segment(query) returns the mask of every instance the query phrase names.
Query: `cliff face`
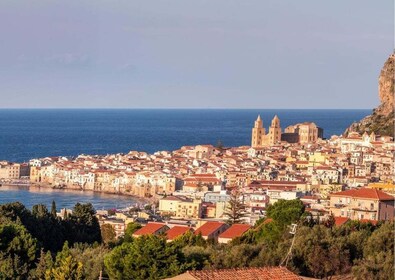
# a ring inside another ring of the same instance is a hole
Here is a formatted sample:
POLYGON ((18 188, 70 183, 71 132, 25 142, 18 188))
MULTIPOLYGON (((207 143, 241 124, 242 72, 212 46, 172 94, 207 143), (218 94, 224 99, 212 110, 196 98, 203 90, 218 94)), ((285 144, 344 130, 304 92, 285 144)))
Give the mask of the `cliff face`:
POLYGON ((394 136, 394 89, 395 67, 395 56, 393 53, 387 60, 384 65, 381 71, 379 78, 379 96, 381 104, 375 109, 374 109, 372 114, 366 117, 360 121, 351 125, 345 132, 346 134, 351 131, 355 131, 361 133, 374 131, 376 135, 377 134, 383 135, 394 136))

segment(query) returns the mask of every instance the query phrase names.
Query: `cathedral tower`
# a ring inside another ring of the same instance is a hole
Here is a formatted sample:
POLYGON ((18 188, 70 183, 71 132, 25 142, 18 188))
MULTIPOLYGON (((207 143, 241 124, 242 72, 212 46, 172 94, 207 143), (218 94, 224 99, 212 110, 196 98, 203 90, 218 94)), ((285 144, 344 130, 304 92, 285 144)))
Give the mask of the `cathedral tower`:
POLYGON ((256 121, 252 130, 252 135, 251 146, 254 147, 258 147, 262 146, 263 142, 262 144, 263 137, 265 136, 265 128, 263 127, 263 123, 261 118, 259 114, 258 117, 256 121))
POLYGON ((271 123, 271 125, 269 128, 269 145, 273 145, 281 141, 281 130, 280 121, 277 115, 275 115, 271 123))

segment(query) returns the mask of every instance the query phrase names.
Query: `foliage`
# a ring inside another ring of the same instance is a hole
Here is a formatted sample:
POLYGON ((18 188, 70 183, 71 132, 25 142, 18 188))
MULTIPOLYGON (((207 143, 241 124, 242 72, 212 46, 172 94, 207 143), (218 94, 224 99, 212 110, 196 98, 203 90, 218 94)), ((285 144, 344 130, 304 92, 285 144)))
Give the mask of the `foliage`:
POLYGON ((105 265, 107 272, 111 279, 158 279, 176 275, 184 270, 182 262, 183 258, 182 252, 175 246, 168 244, 164 238, 153 235, 147 235, 135 239, 130 243, 125 243, 113 249, 110 254, 105 257, 105 265))
POLYGON ((279 227, 279 228, 283 229, 290 224, 298 222, 300 218, 304 212, 304 205, 300 200, 296 199, 294 200, 280 200, 275 203, 267 208, 267 217, 271 218, 279 227))
POLYGON ((394 235, 395 237, 394 222, 390 223, 385 223, 370 236, 363 248, 363 252, 364 258, 357 261, 357 265, 353 269, 354 276, 358 279, 394 279, 395 272, 393 263, 394 257, 394 235))
POLYGON ((7 223, 0 224, 0 279, 25 279, 32 268, 38 252, 37 244, 37 240, 33 238, 29 232, 22 225, 11 222, 7 223))
POLYGON ((100 244, 102 235, 104 241, 112 239, 113 233, 109 234, 105 231, 100 232, 93 207, 88 204, 77 204, 73 215, 64 220, 57 218, 43 205, 35 205, 31 212, 19 203, 0 205, 0 279, 98 279, 101 272, 104 278, 117 279, 156 279, 174 276, 188 270, 212 268, 230 268, 264 266, 277 266, 284 263, 285 256, 290 251, 287 267, 302 276, 330 279, 333 275, 352 274, 355 279, 394 279, 394 222, 373 224, 356 221, 351 221, 339 227, 331 221, 318 224, 309 213, 304 213, 303 204, 297 200, 293 201, 280 201, 269 207, 267 213, 268 217, 257 222, 255 226, 241 237, 228 244, 218 244, 214 242, 208 242, 199 235, 188 232, 171 242, 166 242, 165 237, 154 236, 132 237, 133 233, 142 226, 136 223, 129 224, 126 230, 125 239, 112 249, 106 244, 100 244), (291 247, 293 235, 289 233, 288 226, 292 223, 298 224, 293 246, 291 247))
POLYGON ((125 230, 124 241, 125 242, 132 242, 133 238, 133 236, 134 232, 135 232, 142 227, 141 224, 133 222, 132 222, 128 224, 125 230))
POLYGON ((73 212, 70 216, 66 221, 66 229, 69 234, 67 239, 72 243, 76 243, 78 242, 91 244, 95 242, 101 242, 101 235, 100 226, 97 218, 95 215, 95 211, 91 203, 83 204, 78 203, 73 207, 73 212))
POLYGON ((226 210, 223 214, 228 218, 226 223, 230 224, 241 223, 246 215, 245 209, 245 205, 243 201, 243 198, 241 194, 238 190, 233 190, 230 196, 230 200, 228 201, 228 205, 226 210))
POLYGON ((101 233, 102 241, 106 244, 108 244, 115 241, 116 237, 116 233, 112 225, 108 224, 103 224, 101 227, 101 233))
POLYGON ((94 280, 98 279, 101 271, 103 272, 103 276, 105 276, 104 269, 104 257, 110 250, 106 247, 102 245, 91 245, 78 243, 74 245, 74 247, 70 249, 70 254, 74 257, 76 261, 80 262, 83 266, 83 279, 94 280))

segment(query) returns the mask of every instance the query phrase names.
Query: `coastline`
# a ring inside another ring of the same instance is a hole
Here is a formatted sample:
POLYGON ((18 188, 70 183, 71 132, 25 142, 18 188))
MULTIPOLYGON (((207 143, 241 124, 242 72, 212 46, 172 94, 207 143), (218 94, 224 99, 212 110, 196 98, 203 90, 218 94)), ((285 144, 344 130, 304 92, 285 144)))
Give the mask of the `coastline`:
POLYGON ((48 184, 42 184, 44 183, 39 184, 35 183, 31 183, 26 187, 31 188, 39 188, 56 190, 63 191, 77 191, 91 193, 103 194, 116 195, 128 197, 130 197, 144 203, 154 203, 156 199, 150 198, 141 197, 134 195, 130 194, 121 192, 117 192, 103 191, 87 189, 83 189, 76 187, 72 186, 62 187, 55 187, 48 184))
MULTIPOLYGON (((155 202, 154 200, 148 198, 144 198, 124 193, 117 193, 105 191, 84 190, 77 188, 54 188, 50 186, 43 184, 13 184, 3 183, 0 187, 0 192, 2 187, 9 187, 22 190, 35 191, 39 190, 40 191, 49 192, 53 191, 61 193, 69 193, 73 195, 77 195, 82 192, 82 193, 89 194, 108 195, 119 196, 125 198, 130 198, 134 200, 133 204, 145 205, 146 204, 151 204, 155 202)), ((111 196, 106 198, 111 199, 111 196)), ((118 209, 123 209, 122 207, 118 209)))

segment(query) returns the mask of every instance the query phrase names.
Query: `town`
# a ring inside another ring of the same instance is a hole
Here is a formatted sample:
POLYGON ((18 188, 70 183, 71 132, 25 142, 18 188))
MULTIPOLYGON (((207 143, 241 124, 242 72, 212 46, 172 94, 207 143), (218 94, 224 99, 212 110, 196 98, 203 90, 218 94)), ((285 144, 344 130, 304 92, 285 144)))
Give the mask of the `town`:
POLYGON ((300 199, 313 219, 325 220, 332 215, 338 225, 351 220, 375 222, 394 219, 394 157, 395 145, 392 137, 363 133, 351 132, 346 136, 333 136, 329 139, 323 139, 323 129, 309 122, 292 125, 282 130, 279 118, 275 115, 266 134, 262 118, 258 116, 252 128, 251 146, 229 147, 208 145, 184 146, 174 151, 161 151, 151 154, 135 151, 124 154, 102 155, 80 155, 76 157, 50 157, 30 160, 27 164, 0 162, 0 178, 3 183, 23 182, 24 177, 33 186, 124 194, 145 199, 148 203, 144 209, 137 207, 115 211, 96 211, 101 225, 110 224, 118 237, 123 235, 128 223, 136 221, 144 225, 135 235, 167 233, 169 241, 188 231, 200 232, 205 239, 213 239, 225 243, 241 235, 264 216, 267 206, 281 200, 300 199), (229 202, 236 191, 243 206, 242 222, 227 225, 229 202))

